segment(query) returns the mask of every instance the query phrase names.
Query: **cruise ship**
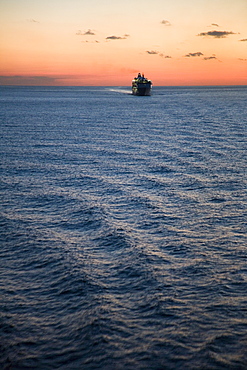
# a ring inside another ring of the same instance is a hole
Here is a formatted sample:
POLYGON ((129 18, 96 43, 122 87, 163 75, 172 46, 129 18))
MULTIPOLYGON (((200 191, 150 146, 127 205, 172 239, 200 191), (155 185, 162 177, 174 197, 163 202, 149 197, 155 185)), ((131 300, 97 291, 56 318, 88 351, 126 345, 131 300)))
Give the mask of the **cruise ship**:
POLYGON ((139 73, 137 77, 135 77, 132 81, 132 94, 142 96, 151 95, 152 83, 152 82, 153 81, 149 80, 139 73))

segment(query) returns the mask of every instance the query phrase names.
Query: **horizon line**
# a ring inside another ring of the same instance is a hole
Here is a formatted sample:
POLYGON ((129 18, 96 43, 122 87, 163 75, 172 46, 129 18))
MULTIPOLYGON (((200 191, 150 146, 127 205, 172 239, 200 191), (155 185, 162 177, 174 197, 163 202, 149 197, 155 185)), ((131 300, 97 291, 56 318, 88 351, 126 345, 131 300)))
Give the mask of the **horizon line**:
MULTIPOLYGON (((63 87, 112 87, 127 87, 131 88, 131 86, 129 85, 30 85, 10 84, 5 84, 1 85, 0 83, 0 87, 63 87)), ((189 85, 153 85, 156 87, 225 87, 238 86, 247 87, 247 84, 206 84, 200 85, 196 84, 193 84, 189 85)))

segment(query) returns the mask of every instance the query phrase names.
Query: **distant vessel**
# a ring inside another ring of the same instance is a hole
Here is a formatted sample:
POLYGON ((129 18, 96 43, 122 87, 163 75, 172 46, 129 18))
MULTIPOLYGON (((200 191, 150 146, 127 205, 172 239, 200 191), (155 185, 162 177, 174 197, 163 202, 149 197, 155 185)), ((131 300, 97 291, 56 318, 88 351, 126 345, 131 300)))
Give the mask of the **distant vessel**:
POLYGON ((132 94, 135 95, 143 96, 150 95, 151 93, 152 85, 152 81, 145 78, 144 75, 141 76, 140 72, 137 77, 135 77, 132 81, 132 94))

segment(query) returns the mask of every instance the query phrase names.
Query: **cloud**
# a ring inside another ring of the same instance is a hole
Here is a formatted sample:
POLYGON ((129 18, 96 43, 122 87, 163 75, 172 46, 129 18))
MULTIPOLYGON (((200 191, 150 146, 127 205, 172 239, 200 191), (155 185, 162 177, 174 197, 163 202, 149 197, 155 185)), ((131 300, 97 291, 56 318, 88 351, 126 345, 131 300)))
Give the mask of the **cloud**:
POLYGON ((214 56, 207 57, 202 58, 205 60, 207 60, 217 59, 217 57, 213 55, 214 56))
POLYGON ((145 52, 151 55, 158 55, 159 53, 159 52, 151 50, 152 51, 147 51, 145 52))
POLYGON ((0 85, 3 86, 69 86, 76 85, 80 86, 83 81, 91 82, 89 81, 98 82, 98 78, 104 77, 106 74, 99 75, 97 78, 94 73, 92 74, 88 74, 84 74, 74 75, 54 75, 50 76, 32 75, 25 76, 21 75, 11 75, 13 76, 0 75, 0 85))
POLYGON ((184 56, 187 57, 199 57, 203 55, 204 54, 200 52, 196 52, 194 53, 190 53, 184 56))
POLYGON ((245 42, 247 41, 247 39, 242 39, 238 41, 245 42))
POLYGON ((122 37, 116 36, 112 35, 114 36, 110 36, 106 37, 106 40, 120 40, 124 38, 122 37))
POLYGON ((164 55, 163 53, 159 53, 159 56, 165 58, 165 59, 169 59, 172 58, 172 57, 168 55, 164 55))
POLYGON ((146 51, 147 54, 152 55, 157 55, 163 58, 168 59, 172 58, 172 57, 168 55, 163 55, 165 54, 158 52, 160 51, 149 50, 151 51, 146 51))
POLYGON ((214 26, 219 27, 219 25, 215 23, 212 23, 211 26, 214 26))
POLYGON ((203 32, 197 35, 198 36, 207 36, 217 38, 225 38, 229 35, 235 34, 234 32, 230 31, 219 31, 215 30, 213 31, 203 32))
POLYGON ((131 35, 126 34, 122 37, 120 36, 116 36, 114 35, 106 37, 106 40, 123 40, 130 36, 131 35))
POLYGON ((50 76, 27 76, 16 75, 12 76, 0 76, 0 84, 3 85, 11 85, 26 86, 24 85, 33 86, 51 86, 59 84, 61 80, 65 79, 67 77, 65 76, 54 76, 56 77, 50 76))
POLYGON ((35 23, 40 23, 40 22, 34 19, 27 19, 28 22, 35 23))
POLYGON ((85 40, 87 41, 82 41, 82 43, 99 43, 101 42, 97 40, 91 41, 85 40))
POLYGON ((171 23, 167 20, 162 20, 161 23, 162 24, 166 26, 171 26, 171 23))
POLYGON ((82 35, 95 35, 95 33, 90 29, 87 30, 89 31, 87 31, 82 35))
POLYGON ((237 58, 241 61, 247 62, 247 59, 239 58, 237 58))
POLYGON ((90 29, 87 30, 89 31, 83 32, 80 30, 77 31, 76 35, 83 36, 91 36, 96 34, 90 29))

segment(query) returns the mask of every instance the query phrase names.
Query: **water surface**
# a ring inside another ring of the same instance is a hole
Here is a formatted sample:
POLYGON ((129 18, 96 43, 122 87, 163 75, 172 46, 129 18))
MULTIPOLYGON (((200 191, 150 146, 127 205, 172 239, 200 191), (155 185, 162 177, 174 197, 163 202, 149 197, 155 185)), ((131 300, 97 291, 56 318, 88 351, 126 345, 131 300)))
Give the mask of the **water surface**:
POLYGON ((152 97, 132 97, 129 88, 87 87, 80 88, 0 87, 1 157, 1 218, 0 333, 1 337, 0 364, 5 369, 247 369, 247 252, 246 222, 247 184, 246 170, 247 126, 247 87, 208 87, 172 88, 154 87, 152 97))

